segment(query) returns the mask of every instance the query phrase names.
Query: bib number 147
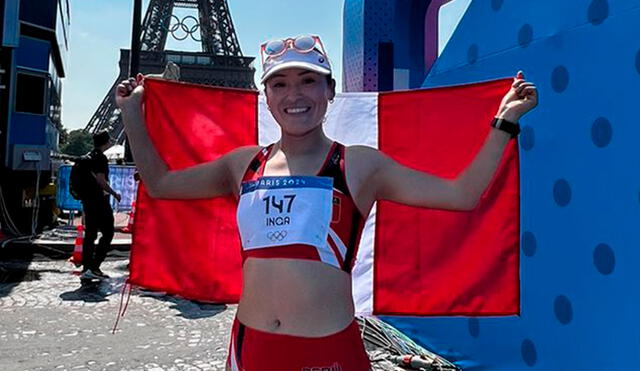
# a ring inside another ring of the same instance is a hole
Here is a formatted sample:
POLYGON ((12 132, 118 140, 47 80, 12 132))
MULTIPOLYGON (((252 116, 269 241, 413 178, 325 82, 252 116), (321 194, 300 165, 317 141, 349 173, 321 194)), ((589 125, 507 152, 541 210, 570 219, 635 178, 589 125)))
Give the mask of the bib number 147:
POLYGON ((290 213, 292 206, 294 200, 296 196, 294 195, 285 195, 281 197, 273 196, 268 196, 262 199, 265 204, 265 211, 267 215, 270 215, 273 210, 273 212, 284 213, 282 212, 290 213))

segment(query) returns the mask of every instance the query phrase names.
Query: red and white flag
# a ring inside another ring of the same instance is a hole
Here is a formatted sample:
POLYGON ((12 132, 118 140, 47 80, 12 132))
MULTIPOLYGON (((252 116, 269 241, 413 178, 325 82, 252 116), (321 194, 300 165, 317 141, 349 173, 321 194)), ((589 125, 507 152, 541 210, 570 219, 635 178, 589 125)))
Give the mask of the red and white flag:
MULTIPOLYGON (((354 301, 359 314, 434 315, 511 315, 519 313, 519 189, 517 144, 510 141, 496 175, 477 208, 469 213, 416 208, 380 201, 367 220, 353 273, 354 301)), ((470 85, 400 92, 339 94, 329 109, 325 129, 328 136, 347 145, 362 144, 377 148, 404 165, 447 178, 453 178, 466 168, 480 149, 490 130, 489 124, 512 80, 504 79, 470 85)), ((198 300, 230 303, 238 301, 241 288, 240 245, 235 219, 235 200, 231 197, 208 200, 156 200, 149 197, 141 186, 139 190, 131 258, 130 283, 198 300)), ((148 131, 161 156, 172 170, 215 159, 238 146, 254 144, 266 145, 279 139, 279 128, 271 116, 262 97, 251 91, 216 88, 150 79, 145 82, 145 102, 148 131)))

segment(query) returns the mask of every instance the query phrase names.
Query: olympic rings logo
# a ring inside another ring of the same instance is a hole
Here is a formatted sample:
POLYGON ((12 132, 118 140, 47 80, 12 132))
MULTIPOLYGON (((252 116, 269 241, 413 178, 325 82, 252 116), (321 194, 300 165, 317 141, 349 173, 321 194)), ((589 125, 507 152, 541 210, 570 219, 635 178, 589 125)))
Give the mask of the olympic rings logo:
POLYGON ((276 242, 282 241, 287 235, 287 231, 283 231, 285 230, 281 231, 269 232, 267 234, 267 239, 268 237, 271 241, 276 242))
POLYGON ((176 15, 172 15, 170 25, 167 30, 176 40, 181 41, 185 40, 190 36, 195 41, 200 43, 201 39, 196 38, 195 33, 200 30, 200 25, 198 21, 195 17, 190 15, 180 19, 176 15), (186 24, 189 23, 190 25, 186 24))

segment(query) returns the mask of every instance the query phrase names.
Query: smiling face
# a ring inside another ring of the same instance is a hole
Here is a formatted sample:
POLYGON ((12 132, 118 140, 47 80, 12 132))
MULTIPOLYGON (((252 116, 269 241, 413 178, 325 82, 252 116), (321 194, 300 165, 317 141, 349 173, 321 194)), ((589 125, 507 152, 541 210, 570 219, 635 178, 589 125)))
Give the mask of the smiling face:
POLYGON ((303 136, 320 127, 327 110, 328 101, 335 97, 335 81, 328 82, 326 76, 312 71, 296 68, 292 68, 279 71, 271 76, 265 83, 265 91, 268 105, 273 116, 281 127, 284 134, 295 136, 303 136))

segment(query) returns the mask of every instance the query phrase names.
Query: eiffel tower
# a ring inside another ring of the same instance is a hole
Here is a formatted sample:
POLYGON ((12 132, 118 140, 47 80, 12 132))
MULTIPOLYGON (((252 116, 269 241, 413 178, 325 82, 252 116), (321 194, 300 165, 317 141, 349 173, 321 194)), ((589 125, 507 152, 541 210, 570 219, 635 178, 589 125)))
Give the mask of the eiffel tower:
MULTIPOLYGON (((255 89, 253 77, 255 70, 252 65, 254 58, 243 56, 236 35, 226 0, 151 0, 142 25, 140 59, 140 72, 144 74, 161 74, 169 62, 173 62, 180 67, 179 75, 181 81, 217 86, 251 89, 255 89), (169 35, 180 42, 189 38, 201 44, 202 52, 164 50, 169 35), (188 15, 181 19, 173 13, 176 8, 197 10, 198 18, 188 15)), ((119 82, 127 78, 130 54, 130 50, 121 49, 119 62, 120 72, 114 83, 85 128, 84 132, 95 133, 106 129, 118 143, 123 144, 125 137, 120 113, 115 103, 114 92, 119 82)))

